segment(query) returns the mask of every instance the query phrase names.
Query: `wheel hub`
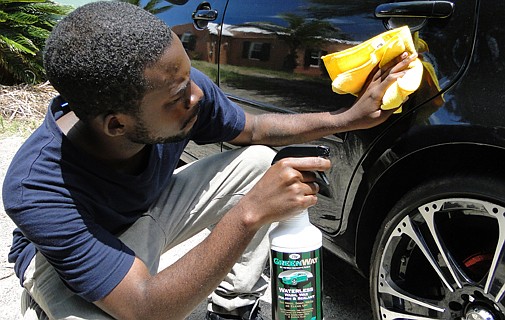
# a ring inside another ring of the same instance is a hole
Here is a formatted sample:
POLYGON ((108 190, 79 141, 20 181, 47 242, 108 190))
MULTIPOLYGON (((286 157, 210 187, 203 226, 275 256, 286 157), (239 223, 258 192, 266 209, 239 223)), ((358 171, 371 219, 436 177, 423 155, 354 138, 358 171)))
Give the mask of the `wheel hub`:
POLYGON ((461 316, 463 320, 503 320, 503 310, 500 309, 500 306, 495 303, 491 300, 489 296, 485 295, 481 290, 474 288, 474 292, 470 294, 469 289, 466 294, 462 294, 461 298, 463 299, 464 308, 461 316))
POLYGON ((505 320, 504 316, 505 312, 503 309, 503 305, 495 303, 493 299, 494 297, 484 292, 483 289, 473 285, 469 285, 462 288, 458 289, 451 293, 446 294, 445 298, 441 304, 447 307, 451 315, 451 319, 472 320, 505 320))
POLYGON ((495 319, 494 315, 485 308, 476 306, 476 307, 471 308, 466 314, 465 320, 495 320, 495 319))

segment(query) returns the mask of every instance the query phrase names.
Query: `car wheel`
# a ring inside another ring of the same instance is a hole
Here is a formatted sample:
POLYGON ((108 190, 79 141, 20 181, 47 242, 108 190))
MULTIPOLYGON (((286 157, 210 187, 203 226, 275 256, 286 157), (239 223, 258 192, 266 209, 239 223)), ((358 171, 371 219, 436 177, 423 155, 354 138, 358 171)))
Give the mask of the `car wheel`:
POLYGON ((419 187, 406 194, 389 213, 377 237, 372 257, 370 281, 372 304, 375 318, 384 320, 391 319, 443 319, 488 320, 505 319, 505 260, 503 247, 505 240, 505 182, 495 178, 473 177, 466 176, 440 179, 419 187))

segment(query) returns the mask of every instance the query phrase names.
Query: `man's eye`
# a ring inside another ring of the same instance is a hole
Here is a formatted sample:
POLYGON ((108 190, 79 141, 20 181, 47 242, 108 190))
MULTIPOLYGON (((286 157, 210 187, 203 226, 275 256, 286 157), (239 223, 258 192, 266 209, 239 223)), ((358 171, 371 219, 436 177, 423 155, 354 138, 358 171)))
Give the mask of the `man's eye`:
POLYGON ((166 108, 168 108, 172 107, 177 104, 181 101, 182 97, 181 97, 177 98, 177 99, 167 103, 163 106, 166 108))

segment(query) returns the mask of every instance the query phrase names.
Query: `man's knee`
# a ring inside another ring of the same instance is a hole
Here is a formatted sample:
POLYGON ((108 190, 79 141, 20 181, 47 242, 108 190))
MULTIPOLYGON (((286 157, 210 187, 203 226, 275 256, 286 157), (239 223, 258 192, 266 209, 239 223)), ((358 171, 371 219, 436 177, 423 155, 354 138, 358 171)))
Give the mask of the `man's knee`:
POLYGON ((256 170, 257 173, 260 174, 264 173, 271 165, 271 163, 276 153, 276 151, 269 147, 261 145, 253 145, 255 146, 250 146, 244 149, 240 157, 256 170))

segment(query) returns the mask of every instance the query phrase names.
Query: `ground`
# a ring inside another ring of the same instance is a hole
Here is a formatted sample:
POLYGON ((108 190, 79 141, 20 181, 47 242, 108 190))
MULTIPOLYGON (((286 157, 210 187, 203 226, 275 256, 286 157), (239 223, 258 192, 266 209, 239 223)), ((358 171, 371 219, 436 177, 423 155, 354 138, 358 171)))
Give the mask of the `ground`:
MULTIPOLYGON (((21 292, 19 281, 14 272, 13 264, 7 262, 7 257, 12 241, 12 232, 14 225, 10 219, 5 213, 1 197, 0 198, 0 305, 2 305, 2 311, 0 314, 0 319, 11 320, 22 319, 19 310, 19 296, 21 292)), ((13 156, 24 140, 22 137, 8 137, 0 140, 0 191, 3 184, 5 174, 13 156)))

